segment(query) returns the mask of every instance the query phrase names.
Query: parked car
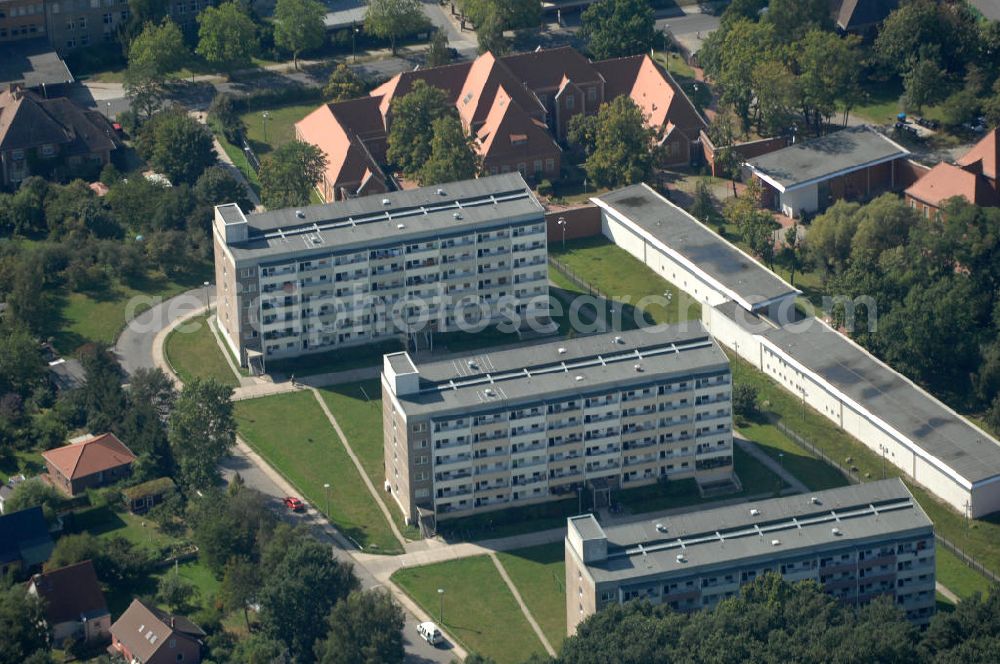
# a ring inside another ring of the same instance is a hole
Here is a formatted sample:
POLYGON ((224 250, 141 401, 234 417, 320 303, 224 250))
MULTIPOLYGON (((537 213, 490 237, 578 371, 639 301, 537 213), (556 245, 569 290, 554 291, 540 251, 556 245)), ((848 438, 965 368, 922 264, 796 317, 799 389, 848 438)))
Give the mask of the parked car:
POLYGON ((417 631, 418 635, 432 645, 439 645, 444 639, 443 634, 434 622, 422 622, 417 627, 417 631))
POLYGON ((283 499, 284 505, 292 511, 297 512, 303 511, 305 507, 304 503, 297 497, 288 496, 283 499))

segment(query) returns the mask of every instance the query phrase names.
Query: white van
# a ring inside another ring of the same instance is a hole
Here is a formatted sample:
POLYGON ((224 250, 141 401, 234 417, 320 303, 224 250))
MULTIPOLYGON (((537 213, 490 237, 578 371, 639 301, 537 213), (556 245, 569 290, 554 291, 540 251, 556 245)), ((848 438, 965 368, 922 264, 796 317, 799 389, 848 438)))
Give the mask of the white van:
POLYGON ((434 622, 422 622, 417 627, 417 631, 420 636, 430 644, 435 646, 441 643, 444 639, 442 632, 440 630, 434 622))

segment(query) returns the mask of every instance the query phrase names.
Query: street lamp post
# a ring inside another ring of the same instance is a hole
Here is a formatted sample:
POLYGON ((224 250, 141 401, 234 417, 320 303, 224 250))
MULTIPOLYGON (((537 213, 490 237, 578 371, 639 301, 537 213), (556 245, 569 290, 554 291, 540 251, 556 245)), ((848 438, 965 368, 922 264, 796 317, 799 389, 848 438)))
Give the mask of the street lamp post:
POLYGON ((326 514, 329 519, 330 513, 330 492, 331 486, 329 482, 324 483, 324 487, 326 496, 326 514))
POLYGON ((582 514, 582 499, 583 487, 579 486, 576 490, 578 495, 578 514, 582 514))
POLYGON ((443 602, 444 592, 445 592, 443 588, 438 588, 437 590, 439 597, 439 621, 442 625, 444 624, 443 617, 443 602))
POLYGON ((783 470, 783 460, 784 454, 783 452, 779 452, 778 456, 779 460, 779 464, 782 470, 783 470))
POLYGON ((267 121, 269 118, 269 112, 265 110, 262 114, 263 122, 263 132, 264 142, 267 143, 267 121))
POLYGON ((567 223, 564 217, 560 216, 557 221, 558 225, 561 227, 562 237, 562 250, 565 251, 566 231, 567 223))
POLYGON ((203 287, 205 291, 206 311, 206 315, 210 307, 210 289, 209 291, 210 281, 203 281, 203 287))
POLYGON ((109 101, 107 102, 106 103, 106 118, 110 120, 110 114, 111 102, 109 101))
POLYGON ((354 26, 352 32, 352 59, 355 64, 357 62, 356 53, 356 37, 359 31, 358 26, 354 26))

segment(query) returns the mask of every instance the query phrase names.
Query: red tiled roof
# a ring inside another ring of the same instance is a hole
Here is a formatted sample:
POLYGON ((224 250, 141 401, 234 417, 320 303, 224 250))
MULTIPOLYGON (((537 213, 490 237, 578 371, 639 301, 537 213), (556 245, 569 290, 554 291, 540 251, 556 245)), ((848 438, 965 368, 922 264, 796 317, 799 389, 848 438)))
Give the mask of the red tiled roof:
POLYGON ((50 627, 63 622, 81 621, 82 616, 91 619, 108 614, 108 608, 92 562, 88 560, 82 562, 34 575, 29 583, 45 604, 45 614, 50 627))
POLYGON ((605 96, 608 101, 620 95, 629 95, 647 117, 650 125, 659 129, 664 128, 668 122, 686 132, 695 134, 702 129, 707 129, 706 123, 672 77, 647 55, 629 57, 595 62, 595 66, 602 72, 607 82, 605 96))
POLYGON ((499 158, 505 155, 536 155, 545 152, 558 152, 560 149, 551 136, 546 125, 540 121, 529 116, 507 92, 505 87, 501 86, 496 92, 493 104, 485 121, 476 134, 480 153, 484 159, 499 158))
POLYGON ((122 643, 132 655, 143 661, 149 661, 156 652, 171 638, 186 638, 197 641, 206 634, 186 617, 174 616, 148 606, 138 599, 133 599, 128 608, 111 627, 111 634, 122 643))
POLYGON ((381 86, 371 91, 370 96, 381 96, 380 111, 383 118, 387 116, 394 98, 404 96, 412 90, 413 86, 417 80, 423 80, 429 85, 436 87, 445 91, 450 101, 454 102, 458 97, 472 64, 468 62, 412 71, 404 72, 395 76, 381 86))
POLYGON ((533 52, 503 56, 502 61, 522 84, 533 90, 553 89, 559 87, 563 78, 569 78, 577 84, 603 81, 601 73, 589 60, 572 47, 565 46, 553 49, 537 50, 533 52))
POLYGON ((951 164, 942 162, 938 164, 906 190, 904 194, 939 209, 947 199, 958 196, 975 205, 986 206, 999 205, 998 196, 985 180, 978 174, 951 164))
POLYGON ((55 467, 68 479, 76 479, 129 464, 135 460, 135 455, 112 433, 107 433, 83 441, 43 452, 42 456, 55 467))
POLYGON ((472 64, 467 77, 455 103, 461 118, 466 127, 474 127, 485 121, 492 108, 498 89, 502 86, 509 97, 515 100, 524 111, 543 116, 545 111, 537 97, 517 79, 503 61, 494 57, 492 53, 488 52, 479 56, 472 64))
POLYGON ((987 177, 994 180, 998 180, 998 162, 1000 162, 1000 126, 992 130, 962 157, 957 160, 957 164, 964 167, 974 166, 977 162, 981 162, 981 172, 987 177))
POLYGON ((361 183, 367 173, 381 171, 368 151, 357 137, 351 124, 342 120, 349 119, 353 120, 363 117, 362 126, 372 120, 379 121, 378 108, 380 97, 371 97, 337 104, 327 104, 320 107, 295 124, 298 138, 316 146, 325 153, 327 161, 325 172, 327 181, 332 185, 361 183))

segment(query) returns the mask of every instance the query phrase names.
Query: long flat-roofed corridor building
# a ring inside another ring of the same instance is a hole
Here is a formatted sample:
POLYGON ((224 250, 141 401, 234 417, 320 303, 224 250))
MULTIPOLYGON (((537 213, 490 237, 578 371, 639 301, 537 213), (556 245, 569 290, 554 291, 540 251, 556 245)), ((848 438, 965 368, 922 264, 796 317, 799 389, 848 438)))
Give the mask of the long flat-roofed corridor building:
POLYGON ((519 174, 508 174, 326 204, 246 215, 234 204, 220 205, 215 209, 214 240, 219 328, 241 364, 261 371, 267 361, 428 333, 458 330, 462 319, 473 323, 544 318, 548 311, 547 248, 543 209, 519 174))
POLYGON ((585 618, 609 605, 642 598, 683 612, 709 608, 738 593, 740 586, 767 572, 779 573, 787 582, 813 580, 843 602, 864 603, 884 594, 891 595, 912 622, 928 623, 935 609, 935 540, 931 521, 900 479, 890 479, 803 495, 759 501, 602 527, 591 513, 570 518, 565 542, 567 627, 570 635, 585 618))
POLYGON ((408 519, 430 529, 437 520, 568 497, 578 488, 628 488, 667 479, 693 478, 703 485, 732 482, 733 461, 730 369, 728 359, 698 321, 575 338, 466 355, 450 355, 418 363, 407 353, 386 354, 382 373, 384 453, 387 486, 408 519))

